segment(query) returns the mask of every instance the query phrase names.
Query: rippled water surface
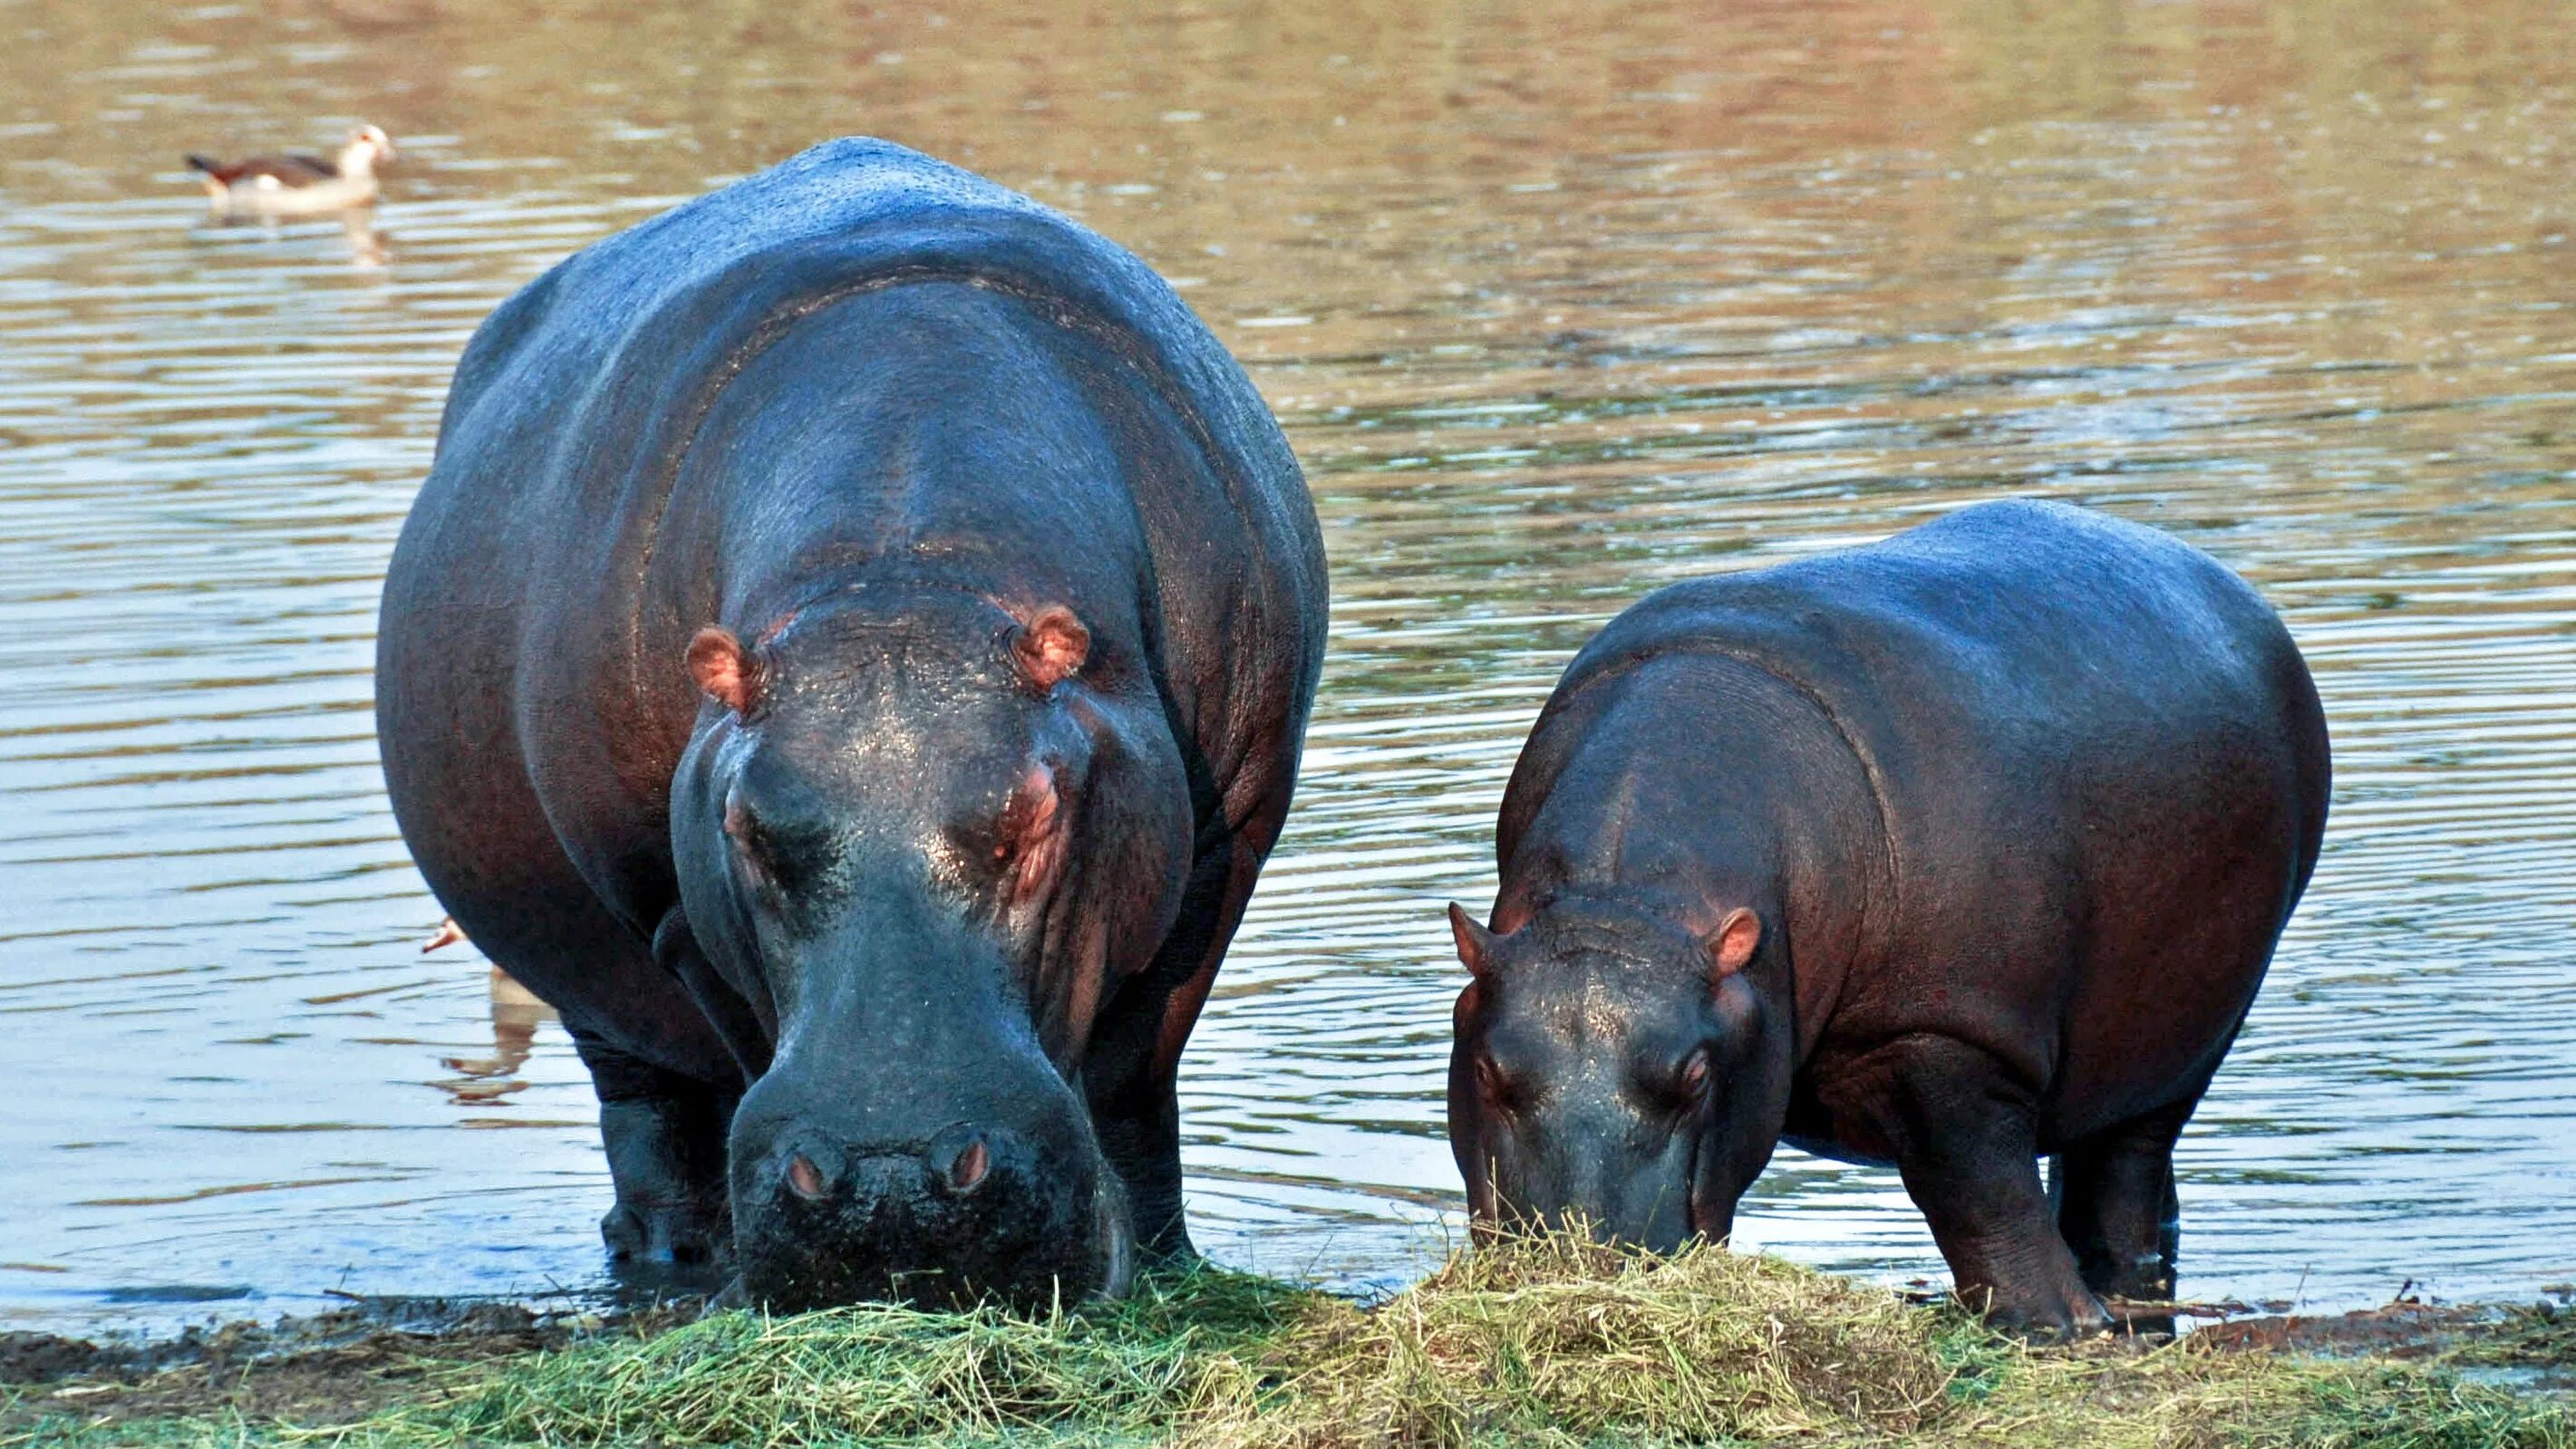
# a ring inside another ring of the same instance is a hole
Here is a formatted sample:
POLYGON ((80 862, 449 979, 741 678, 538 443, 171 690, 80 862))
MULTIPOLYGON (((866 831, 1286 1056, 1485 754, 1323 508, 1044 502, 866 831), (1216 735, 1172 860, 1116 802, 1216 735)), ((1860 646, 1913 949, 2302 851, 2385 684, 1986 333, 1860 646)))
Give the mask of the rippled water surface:
MULTIPOLYGON (((1490 818, 1521 737, 1565 658, 1603 620, 1656 584, 1864 540, 1981 497, 2064 496, 2178 532, 2254 578, 2281 607, 2318 670, 2339 753, 2327 854, 2243 1039, 2182 1148, 2186 1290, 2340 1305, 2380 1300, 2406 1280, 2464 1298, 2576 1278, 2576 170, 2576 11, 2560 3, 1773 3, 1547 4, 1089 6, 518 6, 475 0, 292 0, 282 6, 0 3, 0 709, 0 1322, 156 1321, 315 1306, 330 1292, 532 1291, 597 1283, 607 1186, 586 1081, 557 1025, 494 997, 482 962, 415 949, 438 918, 390 822, 369 727, 372 610, 458 348, 484 311, 567 250, 832 133, 874 131, 961 162, 1082 217, 1163 269, 1247 362, 1309 469, 1336 571, 1333 645, 1295 816, 1187 1059, 1184 1102, 1199 1240, 1229 1261, 1354 1281, 1400 1278, 1441 1248, 1458 1204, 1437 1097, 1456 971, 1437 907, 1491 899, 1490 818), (392 130, 405 157, 372 219, 267 228, 203 227, 178 153, 323 142, 360 117, 392 130)), ((1905 1279, 1940 1267, 1892 1175, 1783 1155, 1749 1201, 1742 1236, 1809 1261, 1905 1279)))

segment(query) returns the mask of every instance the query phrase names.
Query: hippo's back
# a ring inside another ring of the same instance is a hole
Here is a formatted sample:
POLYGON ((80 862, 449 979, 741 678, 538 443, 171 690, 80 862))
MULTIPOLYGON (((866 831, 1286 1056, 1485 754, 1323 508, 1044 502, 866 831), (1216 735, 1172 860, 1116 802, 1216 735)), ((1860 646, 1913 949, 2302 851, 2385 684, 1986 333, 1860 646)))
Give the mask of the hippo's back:
MULTIPOLYGON (((2252 724, 2271 728, 2315 714, 2313 689, 2286 630, 2257 592, 2207 555, 2157 531, 2068 505, 2017 500, 1973 506, 1877 543, 1765 569, 1692 580, 1659 590, 1614 620, 1576 659, 1560 692, 1578 689, 1589 674, 1667 650, 1712 650, 1760 663, 1805 685, 1862 745, 1909 757, 1938 739, 1957 770, 2013 764, 2065 770, 2078 743, 2112 751, 2103 766, 2252 724)), ((1927 780, 1945 772, 1939 759, 1914 759, 1927 780)))

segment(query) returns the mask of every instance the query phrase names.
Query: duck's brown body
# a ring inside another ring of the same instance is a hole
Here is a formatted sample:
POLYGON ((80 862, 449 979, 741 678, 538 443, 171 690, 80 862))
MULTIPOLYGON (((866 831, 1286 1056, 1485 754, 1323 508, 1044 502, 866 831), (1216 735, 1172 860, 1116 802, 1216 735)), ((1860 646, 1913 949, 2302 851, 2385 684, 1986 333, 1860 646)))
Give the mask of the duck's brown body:
POLYGON ((229 163, 197 152, 183 158, 199 176, 214 209, 227 215, 316 215, 370 204, 380 191, 375 166, 397 155, 384 131, 369 124, 353 131, 335 160, 304 153, 254 156, 229 163))

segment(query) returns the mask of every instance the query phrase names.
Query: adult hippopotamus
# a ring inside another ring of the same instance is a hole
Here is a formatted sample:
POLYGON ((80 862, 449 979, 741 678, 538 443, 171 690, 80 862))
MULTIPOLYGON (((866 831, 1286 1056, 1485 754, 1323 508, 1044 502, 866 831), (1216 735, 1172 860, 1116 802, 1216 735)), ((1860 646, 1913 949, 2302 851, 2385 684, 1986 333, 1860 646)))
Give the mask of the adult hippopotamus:
POLYGON ((1325 566, 1311 500, 1278 428, 1240 369, 1166 284, 1128 252, 1024 197, 896 146, 855 139, 828 144, 576 253, 507 302, 475 333, 457 370, 432 471, 401 535, 383 595, 377 721, 393 808, 425 879, 465 933, 559 1011, 595 1083, 616 1201, 602 1228, 615 1255, 686 1260, 732 1251, 744 1291, 784 1307, 880 1296, 1067 1298, 1122 1288, 1132 1252, 1184 1253, 1174 1074, 1184 1045, 1289 803, 1325 636, 1325 566))
POLYGON ((2066 505, 2011 502, 1973 507, 1868 547, 1662 589, 1619 616, 1577 655, 1544 708, 1514 771, 1497 822, 1501 888, 1488 930, 1451 906, 1457 950, 1473 976, 1459 998, 1448 1092, 1450 1136, 1478 1218, 1588 1216, 1599 1230, 1655 1248, 1729 1234, 1737 1201, 1782 1140, 1831 1157, 1896 1165, 1969 1300, 2006 1326, 2045 1335, 2103 1327, 2101 1295, 2171 1297, 2178 1228, 2171 1150, 2239 1028, 2317 856, 2328 805, 2330 751, 2317 695, 2294 642, 2257 593, 2207 556, 2160 533, 2066 505), (2035 1162, 2054 1154, 2053 1192, 2035 1162))

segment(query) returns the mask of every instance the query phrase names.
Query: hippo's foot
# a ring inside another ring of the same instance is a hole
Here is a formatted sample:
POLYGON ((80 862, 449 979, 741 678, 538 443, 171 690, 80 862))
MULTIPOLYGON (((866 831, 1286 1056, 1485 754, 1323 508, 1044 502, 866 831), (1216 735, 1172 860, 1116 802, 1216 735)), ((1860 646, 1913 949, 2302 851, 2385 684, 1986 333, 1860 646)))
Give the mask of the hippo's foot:
POLYGON ((612 1259, 621 1262, 691 1265, 713 1262, 725 1251, 730 1232, 722 1216, 710 1214, 695 1204, 652 1203, 632 1204, 621 1201, 601 1219, 601 1235, 612 1259))
POLYGON ((725 1149, 734 1098, 718 1088, 646 1065, 576 1034, 601 1100, 601 1131, 617 1203, 601 1220, 602 1237, 613 1260, 634 1264, 689 1265, 712 1263, 725 1254, 731 1242, 725 1149))
POLYGON ((1140 1241, 1136 1249, 1142 1266, 1152 1271, 1166 1273, 1186 1272, 1203 1264, 1206 1260, 1190 1239, 1185 1229, 1179 1229, 1156 1241, 1140 1241))
POLYGON ((613 1261, 644 1264, 691 1265, 713 1262, 726 1252, 730 1240, 729 1206, 724 1175, 724 1139, 719 1116, 704 1105, 649 1099, 602 1103, 601 1121, 617 1201, 600 1223, 603 1239, 613 1261))
POLYGON ((1139 1194, 1131 1184, 1128 1191, 1136 1261, 1141 1268, 1156 1272, 1182 1271, 1196 1266, 1203 1261, 1188 1232, 1177 1188, 1168 1194, 1168 1199, 1139 1194))
POLYGON ((618 1201, 602 1220, 602 1235, 612 1259, 637 1263, 692 1264, 711 1262, 726 1250, 730 1234, 725 1168, 724 1114, 715 1103, 655 1098, 603 1102, 600 1122, 618 1201))
POLYGON ((2040 1280, 2003 1284, 1962 1281, 1957 1292, 1963 1302, 1982 1311, 1988 1326, 2001 1333, 2039 1343, 2063 1342, 2095 1337, 2110 1330, 2114 1323, 2102 1303, 2069 1272, 2063 1275, 2041 1274, 2040 1280))

